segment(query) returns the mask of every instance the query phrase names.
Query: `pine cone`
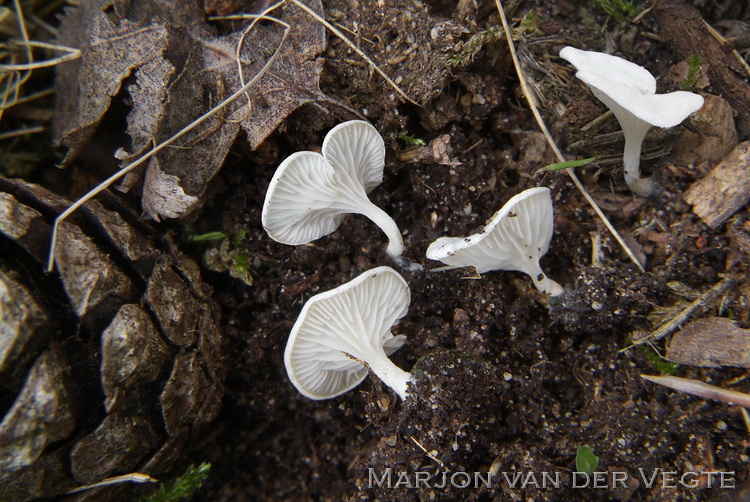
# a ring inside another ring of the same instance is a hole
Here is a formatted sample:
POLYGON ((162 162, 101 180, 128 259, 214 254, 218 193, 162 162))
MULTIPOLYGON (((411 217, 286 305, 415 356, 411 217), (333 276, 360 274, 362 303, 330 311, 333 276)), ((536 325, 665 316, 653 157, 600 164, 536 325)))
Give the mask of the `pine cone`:
MULTIPOLYGON (((57 271, 48 275, 42 270, 48 253, 52 218, 70 203, 41 187, 20 181, 0 178, 0 417, 0 500, 21 500, 58 495, 105 478, 135 471, 152 475, 163 473, 178 459, 187 440, 196 440, 219 412, 225 371, 221 356, 220 334, 210 308, 210 290, 201 280, 197 264, 177 251, 169 240, 155 233, 122 208, 115 212, 95 200, 85 205, 73 219, 62 223, 55 256, 57 271)), ((96 500, 107 500, 106 490, 97 490, 96 500)))

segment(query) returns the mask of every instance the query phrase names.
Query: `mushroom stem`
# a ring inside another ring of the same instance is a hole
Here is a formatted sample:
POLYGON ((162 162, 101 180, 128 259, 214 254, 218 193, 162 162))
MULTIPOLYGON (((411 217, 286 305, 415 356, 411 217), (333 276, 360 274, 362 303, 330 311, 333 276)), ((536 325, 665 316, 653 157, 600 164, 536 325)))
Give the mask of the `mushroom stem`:
POLYGON ((386 252, 395 258, 399 261, 404 250, 404 244, 402 236, 398 227, 394 220, 383 210, 371 202, 366 198, 366 203, 362 202, 362 206, 357 208, 358 212, 369 218, 374 223, 384 232, 389 239, 389 243, 386 252))
POLYGON ((651 127, 650 123, 639 118, 622 106, 609 96, 595 87, 591 87, 593 94, 608 107, 612 110, 621 127, 625 140, 625 145, 623 154, 624 176, 627 184, 633 193, 645 197, 651 197, 656 195, 661 191, 661 186, 651 178, 642 178, 640 174, 640 161, 642 144, 647 133, 651 127))
POLYGON ((561 295, 564 291, 564 289, 560 284, 546 276, 543 272, 539 264, 539 260, 529 261, 529 270, 525 271, 532 279, 533 283, 539 291, 553 297, 561 295))
MULTIPOLYGON (((625 181, 632 192, 640 196, 649 197, 657 195, 661 188, 660 185, 651 178, 642 178, 640 172, 640 160, 642 144, 647 132, 650 128, 649 124, 632 116, 631 121, 639 121, 629 127, 622 127, 625 137, 625 145, 623 155, 624 173, 625 181)), ((620 121, 622 126, 624 121, 620 121)))
POLYGON ((411 381, 411 375, 397 366, 388 358, 384 352, 380 349, 368 355, 367 359, 364 361, 370 369, 380 380, 394 391, 402 400, 406 400, 408 382, 411 381))

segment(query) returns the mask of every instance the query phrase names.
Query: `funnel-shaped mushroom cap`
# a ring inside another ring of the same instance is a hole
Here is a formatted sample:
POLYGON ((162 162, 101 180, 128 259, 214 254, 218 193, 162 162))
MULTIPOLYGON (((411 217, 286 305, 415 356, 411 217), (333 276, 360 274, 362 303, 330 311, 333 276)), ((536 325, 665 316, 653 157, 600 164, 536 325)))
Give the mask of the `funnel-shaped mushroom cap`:
POLYGON ((362 214, 369 218, 385 232, 389 239, 388 253, 395 257, 399 263, 408 263, 400 259, 404 249, 403 240, 398 227, 391 217, 368 199, 367 194, 382 181, 385 155, 385 146, 382 138, 373 125, 363 121, 350 121, 338 125, 327 134, 322 147, 322 154, 308 151, 293 154, 283 161, 274 175, 267 191, 262 213, 262 225, 272 239, 285 244, 294 245, 305 244, 336 231, 346 213, 362 214))
POLYGON ((267 191, 262 214, 262 224, 271 238, 285 244, 296 245, 308 243, 333 232, 340 224, 345 214, 362 212, 360 206, 370 202, 365 195, 382 181, 384 165, 385 149, 383 139, 372 125, 363 121, 349 121, 334 127, 326 136, 323 146, 323 155, 308 151, 294 153, 282 162, 274 175, 267 191))
POLYGON ((403 345, 405 336, 392 336, 390 329, 407 312, 410 301, 410 291, 404 279, 390 267, 383 266, 373 269, 334 289, 317 295, 309 299, 303 308, 292 330, 286 347, 284 361, 290 380, 303 395, 316 400, 333 398, 357 386, 368 375, 368 366, 384 382, 405 399, 409 374, 394 365, 387 357, 403 345))
POLYGON ((665 94, 656 94, 656 83, 654 78, 645 68, 618 57, 591 51, 584 51, 570 47, 564 47, 560 52, 560 56, 573 64, 578 69, 576 76, 589 86, 595 96, 611 109, 621 126, 625 139, 625 146, 623 156, 624 173, 626 182, 634 193, 644 196, 652 196, 660 191, 660 185, 650 178, 642 178, 640 171, 640 156, 642 142, 651 126, 666 128, 675 126, 703 106, 704 99, 698 94, 682 91, 665 94))
POLYGON ((549 188, 539 187, 526 190, 512 197, 487 223, 482 232, 466 237, 442 237, 433 242, 428 248, 426 254, 427 258, 441 261, 447 265, 458 267, 472 266, 480 273, 496 270, 513 270, 523 272, 531 276, 538 289, 553 296, 561 294, 564 288, 544 275, 539 265, 539 259, 548 251, 554 227, 552 203, 549 188))
POLYGON ((571 47, 565 47, 560 52, 560 56, 575 66, 577 70, 576 76, 590 87, 596 96, 611 108, 624 128, 623 119, 618 110, 610 104, 609 99, 629 113, 651 125, 666 128, 672 127, 680 123, 691 114, 703 106, 704 99, 695 93, 680 91, 664 94, 656 94, 656 81, 649 71, 642 67, 619 57, 592 51, 584 51, 571 47))
POLYGON ((382 137, 373 125, 365 121, 354 120, 339 124, 329 131, 324 140, 322 147, 322 155, 333 167, 336 172, 347 172, 350 177, 359 181, 368 193, 382 183, 385 163, 385 146, 382 137))

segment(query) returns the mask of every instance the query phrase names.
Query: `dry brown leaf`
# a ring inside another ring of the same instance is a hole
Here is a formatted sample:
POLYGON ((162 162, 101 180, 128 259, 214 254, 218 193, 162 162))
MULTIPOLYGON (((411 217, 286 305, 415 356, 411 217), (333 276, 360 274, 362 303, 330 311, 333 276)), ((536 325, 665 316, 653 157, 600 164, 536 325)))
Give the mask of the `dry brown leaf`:
MULTIPOLYGON (((203 18, 197 2, 180 2, 169 11, 156 0, 133 3, 122 2, 115 5, 115 14, 126 17, 114 22, 102 11, 112 2, 89 0, 76 9, 69 9, 62 20, 60 42, 83 50, 81 60, 60 69, 57 82, 59 102, 57 136, 69 149, 67 160, 73 159, 86 146, 127 77, 132 76, 126 87, 131 109, 127 119, 127 132, 131 142, 118 150, 117 156, 126 166, 150 147, 168 140, 252 80, 274 56, 274 61, 246 93, 151 159, 146 169, 142 207, 154 219, 179 217, 195 208, 208 182, 220 168, 240 129, 245 131, 251 148, 256 148, 294 110, 302 104, 323 97, 318 84, 323 61, 316 56, 325 48, 326 38, 323 26, 291 3, 271 13, 290 26, 283 45, 284 25, 268 21, 260 21, 243 37, 244 28, 225 36, 217 36, 203 18), (235 57, 239 46, 242 77, 235 57)), ((135 185, 133 173, 122 183, 125 191, 135 185)), ((320 0, 306 2, 314 10, 323 13, 320 0)))
POLYGON ((146 174, 144 193, 142 204, 145 211, 153 217, 156 221, 160 221, 160 217, 174 218, 178 217, 189 208, 198 203, 198 198, 185 193, 179 184, 179 179, 175 176, 163 173, 159 167, 159 159, 151 158, 146 174))
MULTIPOLYGON (((272 22, 258 23, 242 40, 242 30, 223 37, 209 37, 197 40, 183 71, 169 89, 170 102, 167 115, 160 124, 156 140, 166 140, 221 100, 236 92, 257 75, 277 50, 276 59, 259 81, 249 89, 247 94, 228 106, 224 113, 211 118, 194 129, 180 147, 163 150, 157 157, 164 174, 175 177, 174 181, 190 196, 200 197, 209 181, 221 166, 241 127, 245 131, 251 148, 255 149, 289 114, 303 103, 321 98, 318 82, 323 61, 315 58, 325 47, 325 32, 322 26, 293 5, 289 5, 274 13, 291 26, 288 36, 282 45, 284 27, 272 22), (235 54, 239 43, 243 45, 239 55, 244 77, 240 80, 235 54), (212 95, 214 103, 206 102, 212 95)), ((160 196, 148 180, 144 187, 142 207, 152 218, 177 217, 194 209, 195 205, 170 208, 153 203, 160 196)), ((317 0, 313 8, 319 11, 323 9, 317 0)))
MULTIPOLYGON (((232 114, 232 118, 242 119, 242 125, 252 149, 257 148, 268 135, 276 129, 283 119, 302 104, 323 97, 319 87, 319 80, 324 61, 316 56, 326 48, 326 29, 319 23, 290 3, 284 9, 281 19, 293 26, 274 64, 256 86, 252 88, 249 115, 245 115, 246 109, 241 109, 232 114)), ((269 48, 268 42, 259 43, 265 40, 259 32, 253 32, 245 42, 245 47, 265 47, 264 62, 270 55, 269 51, 275 50, 278 38, 274 37, 269 48)), ((307 0, 306 4, 318 13, 322 14, 322 3, 318 0, 307 0)), ((246 69, 246 80, 259 70, 261 65, 257 64, 246 69)), ((230 89, 239 89, 239 81, 234 81, 230 89)), ((226 79, 231 79, 231 73, 226 79)))
POLYGON ((162 56, 167 44, 167 28, 158 22, 143 26, 122 18, 116 26, 102 10, 108 2, 92 0, 83 3, 80 7, 67 9, 61 21, 59 41, 62 45, 81 48, 81 58, 58 66, 56 79, 57 109, 54 116, 53 129, 56 140, 70 148, 64 162, 69 162, 85 148, 110 105, 112 98, 119 93, 123 81, 139 68, 151 63, 164 66, 162 56))
POLYGON ((168 99, 167 94, 168 83, 176 69, 165 58, 155 58, 142 66, 136 74, 136 83, 126 86, 131 97, 132 109, 127 118, 128 125, 127 132, 131 140, 130 151, 125 154, 120 160, 132 159, 144 151, 154 140, 154 132, 159 121, 163 117, 168 99))

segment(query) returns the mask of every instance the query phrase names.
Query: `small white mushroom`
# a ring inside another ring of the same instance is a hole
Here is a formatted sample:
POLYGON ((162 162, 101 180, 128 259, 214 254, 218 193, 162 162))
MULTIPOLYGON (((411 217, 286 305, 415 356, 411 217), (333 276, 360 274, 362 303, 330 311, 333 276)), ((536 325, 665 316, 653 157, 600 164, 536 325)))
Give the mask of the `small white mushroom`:
POLYGON ((467 237, 442 237, 433 242, 428 248, 426 254, 427 258, 440 261, 450 266, 443 269, 472 266, 480 273, 496 270, 513 270, 528 274, 538 289, 554 297, 564 292, 562 286, 549 278, 542 272, 539 260, 548 250, 553 231, 553 209, 549 188, 539 187, 525 190, 511 198, 486 224, 482 231, 467 237))
POLYGON ((385 148, 383 139, 374 126, 364 121, 354 120, 337 125, 327 134, 322 147, 322 154, 306 151, 294 153, 282 162, 275 173, 267 191, 262 212, 262 225, 270 237, 278 242, 291 245, 306 244, 331 233, 336 230, 347 213, 363 214, 383 230, 390 240, 387 251, 400 264, 404 265, 405 261, 401 256, 404 250, 403 238, 395 222, 388 214, 370 201, 367 194, 382 182, 385 162, 385 148))
POLYGON ((666 128, 678 125, 692 113, 703 107, 704 99, 700 95, 690 92, 680 91, 664 94, 656 94, 656 80, 645 68, 615 56, 593 51, 584 51, 571 47, 565 47, 560 52, 560 56, 575 66, 577 70, 576 76, 589 86, 595 96, 612 110, 623 130, 625 141, 623 160, 626 183, 634 193, 643 196, 654 196, 661 188, 652 178, 642 178, 640 172, 640 159, 642 142, 651 126, 666 128))
POLYGON ((405 343, 404 335, 393 336, 390 330, 393 325, 406 314, 410 301, 410 290, 404 279, 390 267, 382 266, 364 273, 349 282, 329 291, 314 296, 306 302, 292 330, 285 350, 284 363, 291 382, 304 396, 317 400, 333 398, 355 387, 365 379, 369 369, 402 398, 406 398, 410 374, 397 367, 388 357, 405 343))

